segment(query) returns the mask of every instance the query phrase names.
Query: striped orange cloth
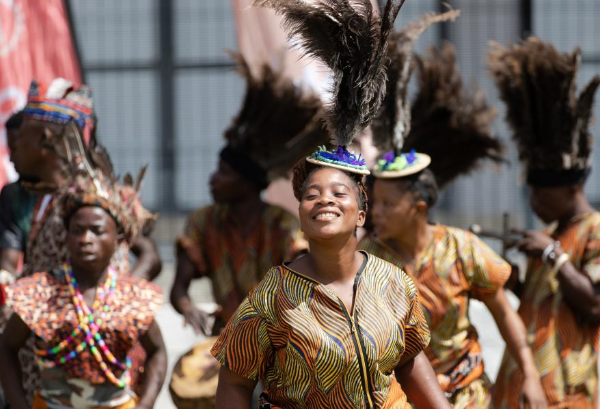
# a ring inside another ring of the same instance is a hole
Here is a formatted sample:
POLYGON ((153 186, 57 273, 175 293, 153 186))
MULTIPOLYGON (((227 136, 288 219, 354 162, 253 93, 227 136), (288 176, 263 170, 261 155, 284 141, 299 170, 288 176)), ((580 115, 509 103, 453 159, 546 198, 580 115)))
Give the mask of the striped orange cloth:
POLYGON ((328 287, 285 266, 272 268, 261 283, 241 305, 219 338, 211 352, 225 367, 245 378, 263 380, 268 401, 272 406, 288 409, 313 408, 410 408, 405 393, 394 377, 394 369, 401 363, 413 357, 428 345, 429 331, 419 303, 416 289, 411 279, 398 268, 378 258, 363 253, 366 259, 356 278, 354 308, 350 312, 341 300, 328 287))
MULTIPOLYGON (((599 325, 588 323, 564 300, 558 279, 550 265, 542 263, 541 259, 530 259, 528 266, 519 312, 529 335, 528 342, 533 350, 534 356, 550 408, 555 409, 569 408, 586 409, 598 409, 598 375, 597 368, 599 340, 599 325)), ((551 228, 547 233, 560 242, 564 251, 569 254, 571 263, 594 283, 598 284, 600 280, 600 213, 594 212, 575 217, 561 233, 557 235, 551 228)), ((510 392, 522 384, 523 379, 518 366, 506 352, 498 375, 494 393, 494 403, 497 408, 519 408, 518 396, 510 392)))
MULTIPOLYGON (((415 271, 405 270, 415 280, 423 310, 431 331, 431 342, 425 352, 436 372, 442 372, 442 376, 438 376, 442 388, 453 403, 454 396, 459 396, 459 391, 468 387, 471 383, 484 377, 484 367, 477 332, 469 320, 468 310, 470 298, 481 300, 492 295, 505 284, 510 274, 511 268, 507 263, 481 240, 471 233, 457 228, 441 225, 435 225, 432 239, 428 246, 419 255, 415 265, 415 271)), ((390 246, 372 236, 366 236, 359 244, 359 248, 405 269, 403 260, 390 246)), ((483 387, 471 388, 479 395, 468 398, 478 402, 485 408, 490 399, 489 382, 482 382, 483 387)), ((461 400, 465 400, 466 391, 461 391, 461 400)))

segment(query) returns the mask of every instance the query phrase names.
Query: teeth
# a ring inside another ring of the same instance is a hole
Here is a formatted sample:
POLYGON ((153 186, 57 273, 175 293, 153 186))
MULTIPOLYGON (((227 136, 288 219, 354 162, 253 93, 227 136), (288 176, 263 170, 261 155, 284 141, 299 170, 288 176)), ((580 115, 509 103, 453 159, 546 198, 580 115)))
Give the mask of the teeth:
POLYGON ((338 216, 334 213, 328 212, 326 213, 322 213, 318 215, 315 217, 317 220, 322 219, 332 219, 338 216))

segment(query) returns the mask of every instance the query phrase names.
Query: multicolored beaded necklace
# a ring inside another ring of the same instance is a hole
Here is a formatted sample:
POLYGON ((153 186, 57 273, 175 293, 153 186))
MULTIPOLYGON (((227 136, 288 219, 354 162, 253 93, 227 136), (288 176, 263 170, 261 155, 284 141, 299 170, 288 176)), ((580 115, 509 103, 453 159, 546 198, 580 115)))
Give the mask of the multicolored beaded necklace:
POLYGON ((44 350, 37 350, 36 354, 42 357, 57 355, 68 347, 79 338, 81 334, 86 335, 73 350, 67 354, 56 358, 52 361, 45 359, 38 359, 39 365, 45 368, 53 368, 74 359, 77 355, 88 347, 108 380, 122 389, 130 383, 130 374, 128 370, 131 366, 131 361, 128 356, 125 362, 120 362, 108 348, 100 334, 101 325, 105 320, 106 314, 109 310, 109 302, 115 290, 117 273, 115 268, 109 266, 107 278, 104 284, 97 289, 97 295, 91 310, 87 305, 79 289, 73 273, 71 263, 67 263, 64 269, 66 273, 66 279, 77 315, 79 323, 78 327, 64 340, 54 347, 44 350), (118 379, 107 365, 101 351, 111 364, 126 370, 123 379, 118 379), (94 318, 94 311, 100 311, 100 317, 94 318))

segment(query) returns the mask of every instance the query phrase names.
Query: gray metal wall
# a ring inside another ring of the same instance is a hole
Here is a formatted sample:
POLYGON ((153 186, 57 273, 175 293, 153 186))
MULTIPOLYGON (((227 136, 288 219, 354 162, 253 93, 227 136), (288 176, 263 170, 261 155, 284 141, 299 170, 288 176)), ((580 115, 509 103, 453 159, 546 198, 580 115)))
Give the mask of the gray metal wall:
MULTIPOLYGON (((183 213, 210 201, 207 186, 208 177, 216 162, 216 154, 222 143, 222 132, 238 109, 244 91, 242 82, 233 72, 224 48, 236 48, 234 20, 230 0, 69 0, 86 80, 94 88, 100 120, 100 137, 111 152, 118 171, 130 171, 146 163, 151 164, 143 196, 150 207, 165 214, 183 213)), ((567 51, 580 44, 584 57, 581 84, 600 71, 600 29, 597 22, 600 17, 600 0, 454 0, 448 2, 463 13, 457 22, 433 28, 420 39, 417 49, 421 51, 445 38, 455 44, 466 81, 475 81, 483 88, 499 112, 495 128, 499 136, 507 140, 513 165, 500 170, 485 168, 447 188, 436 214, 438 220, 463 227, 474 221, 496 228, 500 227, 502 212, 510 212, 513 225, 532 225, 534 219, 528 213, 520 169, 503 119, 504 111, 492 82, 486 74, 485 59, 489 39, 505 43, 516 41, 525 33, 531 33, 556 44, 559 49, 567 51)), ((424 12, 444 9, 439 0, 408 0, 399 18, 399 27, 424 12)), ((588 193, 593 201, 600 202, 600 176, 597 170, 588 183, 588 193)), ((600 137, 600 127, 595 125, 595 135, 600 137)), ((596 115, 600 118, 600 104, 596 105, 596 115)), ((599 148, 594 161, 600 160, 599 148)))

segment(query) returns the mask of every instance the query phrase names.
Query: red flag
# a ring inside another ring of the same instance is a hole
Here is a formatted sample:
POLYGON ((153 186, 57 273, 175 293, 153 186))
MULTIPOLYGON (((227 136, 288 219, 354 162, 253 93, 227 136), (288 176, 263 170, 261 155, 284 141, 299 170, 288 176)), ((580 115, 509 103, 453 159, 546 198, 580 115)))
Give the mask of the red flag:
POLYGON ((77 84, 81 84, 81 73, 69 25, 67 11, 62 0, 0 0, 0 187, 16 176, 8 160, 8 152, 6 146, 6 132, 3 126, 12 113, 24 106, 30 82, 34 78, 47 83, 57 77, 62 77, 77 84))

